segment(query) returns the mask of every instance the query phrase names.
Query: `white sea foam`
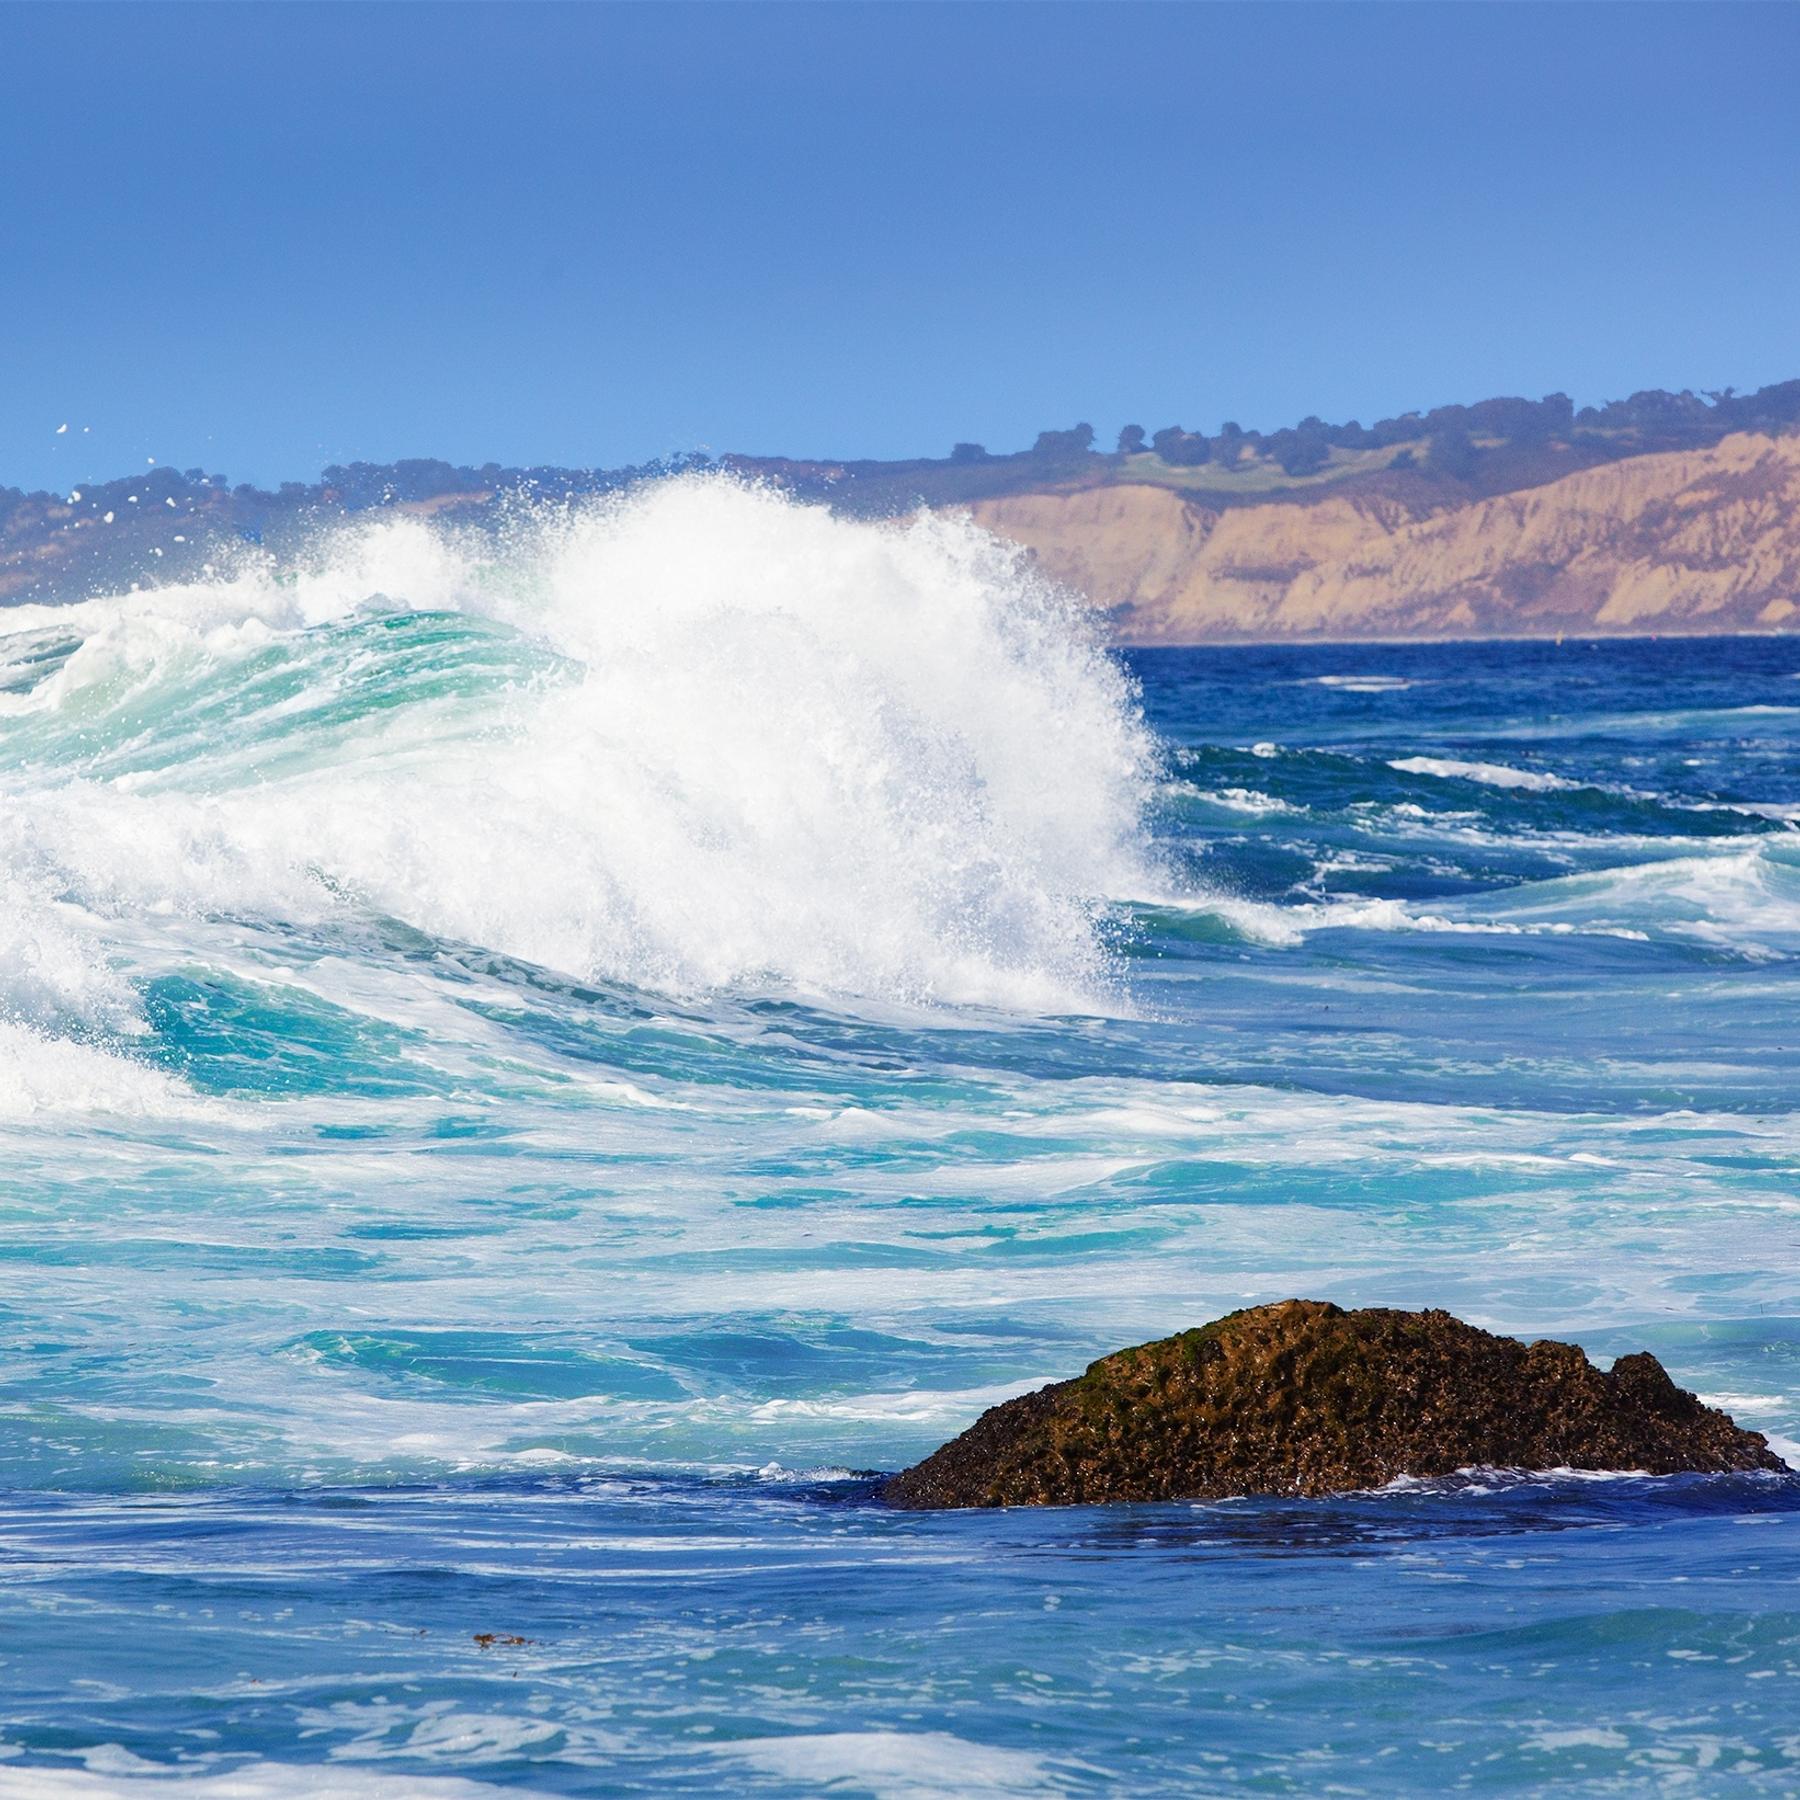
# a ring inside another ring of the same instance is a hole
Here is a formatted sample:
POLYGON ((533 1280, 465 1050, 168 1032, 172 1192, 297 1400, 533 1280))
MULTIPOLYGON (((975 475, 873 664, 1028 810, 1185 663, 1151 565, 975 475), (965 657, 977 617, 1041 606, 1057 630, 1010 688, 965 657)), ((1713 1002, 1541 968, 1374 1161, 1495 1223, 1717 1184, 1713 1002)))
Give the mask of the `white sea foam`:
POLYGON ((1376 674, 1328 674, 1311 678, 1316 685, 1358 693, 1379 693, 1404 691, 1416 686, 1415 680, 1392 675, 1376 674))
POLYGON ((1649 932, 1623 925, 1562 920, 1519 921, 1473 917, 1414 909, 1397 899, 1348 896, 1329 900, 1280 904, 1212 894, 1158 899, 1157 903, 1219 918, 1244 937, 1277 948, 1298 946, 1316 931, 1341 930, 1486 936, 1591 935, 1649 942, 1649 932))
POLYGON ((1783 952, 1800 937, 1800 864, 1784 839, 1763 839, 1746 848, 1733 848, 1576 875, 1524 886, 1494 897, 1487 909, 1503 921, 1526 927, 1563 926, 1588 931, 1633 928, 1653 936, 1689 939, 1754 956, 1783 952))
POLYGON ((87 1768, 21 1766, 17 1761, 0 1764, 0 1789, 15 1800, 147 1800, 158 1794, 180 1794, 186 1800, 484 1800, 503 1794, 531 1800, 543 1790, 490 1784, 448 1776, 392 1775, 344 1765, 240 1762, 225 1770, 208 1767, 214 1758, 195 1759, 180 1765, 154 1763, 111 1744, 86 1752, 87 1768))
POLYGON ((1069 1769, 1038 1753, 987 1746, 941 1731, 842 1731, 801 1733, 720 1743, 710 1746, 722 1757, 740 1761, 786 1782, 833 1791, 873 1795, 879 1800, 941 1800, 953 1796, 1039 1796, 1064 1790, 1069 1769))
POLYGON ((1080 604, 1034 576, 1018 553, 962 522, 859 525, 732 481, 677 479, 616 502, 522 518, 499 544, 405 519, 340 533, 291 570, 256 560, 212 582, 10 614, 1 642, 59 632, 80 645, 36 685, 0 694, 0 742, 26 746, 0 781, 0 866, 11 885, 0 938, 0 1006, 45 1028, 65 1017, 129 1031, 133 997, 117 965, 167 920, 323 921, 370 912, 575 974, 686 992, 748 982, 868 998, 1058 1009, 1102 1004, 1109 974, 1100 925, 1104 898, 1140 885, 1153 751, 1129 687, 1080 604), (407 610, 460 613, 508 629, 558 672, 525 686, 375 691, 370 652, 331 634, 349 621, 407 610))
POLYGON ((1303 813, 1305 808, 1282 799, 1256 790, 1235 787, 1220 789, 1204 789, 1191 782, 1179 781, 1168 784, 1168 791, 1229 812, 1258 817, 1268 817, 1303 813))
POLYGON ((1771 1450, 1794 1470, 1800 1473, 1800 1439, 1773 1431, 1765 1431, 1764 1435, 1771 1450))
POLYGON ((1552 1753, 1572 1749, 1624 1750, 1630 1746, 1630 1739, 1622 1732, 1611 1727, 1588 1726, 1571 1728, 1548 1728, 1535 1731, 1525 1741, 1526 1747, 1552 1753))
POLYGON ((1800 804, 1781 802, 1744 802, 1689 802, 1681 804, 1681 810, 1700 812, 1725 812, 1766 819, 1785 825, 1790 829, 1800 830, 1800 804))
POLYGON ((1565 791, 1583 785, 1543 771, 1521 770, 1508 765, 1484 762, 1472 762, 1425 756, 1415 756, 1391 761, 1388 766, 1399 772, 1448 779, 1460 779, 1494 787, 1532 791, 1565 791))
POLYGON ((806 1399, 772 1399, 755 1406, 751 1416, 759 1422, 834 1420, 927 1423, 968 1419, 1043 1384, 1037 1377, 1018 1382, 966 1390, 914 1390, 806 1399))
POLYGON ((1398 899, 1349 896, 1281 904, 1205 892, 1141 896, 1147 903, 1214 916, 1250 939, 1276 947, 1295 946, 1317 931, 1342 930, 1505 936, 1594 936, 1634 942, 1694 940, 1750 957, 1786 954, 1800 937, 1800 863, 1782 838, 1736 848, 1528 883, 1434 910, 1418 909, 1398 899))
MULTIPOLYGON (((131 1030, 137 1022, 135 1000, 128 983, 108 964, 96 921, 81 908, 62 900, 42 874, 12 858, 0 864, 0 1019, 49 1027, 71 1017, 115 1031, 131 1030)), ((0 855, 14 849, 5 820, 0 818, 0 855)))
POLYGON ((0 1121, 15 1121, 41 1115, 61 1117, 75 1112, 149 1117, 202 1113, 211 1110, 176 1079, 103 1048, 49 1035, 32 1027, 0 1019, 0 1121))

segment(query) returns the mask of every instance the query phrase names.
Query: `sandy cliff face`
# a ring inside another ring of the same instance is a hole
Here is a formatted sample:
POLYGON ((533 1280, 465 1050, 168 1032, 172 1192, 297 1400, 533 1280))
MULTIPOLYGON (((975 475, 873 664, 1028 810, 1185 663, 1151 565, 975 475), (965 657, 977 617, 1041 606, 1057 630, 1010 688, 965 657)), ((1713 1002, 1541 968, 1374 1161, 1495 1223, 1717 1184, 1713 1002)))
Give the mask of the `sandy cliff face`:
POLYGON ((980 524, 1033 550, 1048 571, 1118 613, 1121 635, 1129 641, 1177 643, 1236 638, 1305 638, 1800 629, 1800 439, 1739 434, 1708 449, 1647 456, 1583 471, 1544 486, 1419 516, 1392 502, 1339 495, 1213 511, 1160 487, 1117 486, 1064 494, 1027 494, 980 502, 972 509, 980 524))

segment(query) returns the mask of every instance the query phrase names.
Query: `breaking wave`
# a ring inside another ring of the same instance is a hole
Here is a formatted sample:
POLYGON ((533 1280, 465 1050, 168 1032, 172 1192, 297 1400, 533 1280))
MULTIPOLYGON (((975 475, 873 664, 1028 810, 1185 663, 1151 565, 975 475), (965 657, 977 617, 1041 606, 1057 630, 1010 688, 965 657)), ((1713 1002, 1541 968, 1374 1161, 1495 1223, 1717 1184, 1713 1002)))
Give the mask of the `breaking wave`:
POLYGON ((571 974, 683 993, 741 985, 844 996, 1058 1010, 1102 1004, 1111 980, 1106 897, 1139 887, 1154 754, 1133 690, 1076 601, 1035 576, 1016 553, 962 521, 856 524, 727 479, 686 477, 610 503, 516 517, 497 538, 399 518, 332 535, 287 567, 259 555, 205 583, 9 613, 0 648, 0 1014, 14 1031, 111 1041, 133 1034, 142 976, 265 934, 385 921, 571 974))
POLYGON ((1346 896, 1279 903, 1215 893, 1155 895, 1153 907, 1211 917, 1245 939, 1277 947, 1294 947, 1319 930, 1355 930, 1482 935, 1570 935, 1695 944, 1754 960, 1793 953, 1800 945, 1800 862, 1780 838, 1746 848, 1658 860, 1502 888, 1478 898, 1423 905, 1389 897, 1346 896))
POLYGON ((1418 756, 1391 761, 1389 766, 1398 772, 1469 781, 1488 786, 1542 792, 1575 790, 1580 784, 1547 772, 1516 769, 1508 765, 1418 756))

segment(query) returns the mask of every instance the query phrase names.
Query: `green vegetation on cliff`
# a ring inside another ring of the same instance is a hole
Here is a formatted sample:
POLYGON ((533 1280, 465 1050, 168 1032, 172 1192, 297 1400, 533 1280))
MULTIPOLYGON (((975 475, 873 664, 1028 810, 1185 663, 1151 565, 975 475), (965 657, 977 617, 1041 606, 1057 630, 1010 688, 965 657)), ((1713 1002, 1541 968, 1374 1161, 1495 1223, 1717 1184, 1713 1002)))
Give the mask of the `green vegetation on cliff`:
POLYGON ((1217 510, 1283 500, 1305 503, 1325 491, 1395 501, 1413 515, 1552 482, 1579 470, 1644 454, 1709 445, 1736 431, 1782 435, 1800 429, 1800 379, 1749 394, 1648 391, 1598 407, 1575 408, 1564 394, 1536 400, 1503 397, 1378 420, 1332 424, 1315 417, 1267 433, 1228 422, 1212 435, 1180 427, 1124 426, 1112 451, 1099 450, 1091 424, 1043 430, 1028 449, 999 455, 962 441, 946 457, 891 461, 699 454, 622 468, 467 466, 427 458, 331 466, 313 483, 289 481, 270 491, 204 471, 157 468, 127 479, 79 484, 65 494, 0 488, 0 600, 64 600, 133 584, 201 575, 229 546, 297 541, 328 520, 383 510, 446 512, 475 523, 496 519, 520 499, 558 501, 617 491, 649 477, 715 467, 772 482, 851 515, 878 517, 1033 493, 1067 493, 1120 484, 1167 487, 1217 510))

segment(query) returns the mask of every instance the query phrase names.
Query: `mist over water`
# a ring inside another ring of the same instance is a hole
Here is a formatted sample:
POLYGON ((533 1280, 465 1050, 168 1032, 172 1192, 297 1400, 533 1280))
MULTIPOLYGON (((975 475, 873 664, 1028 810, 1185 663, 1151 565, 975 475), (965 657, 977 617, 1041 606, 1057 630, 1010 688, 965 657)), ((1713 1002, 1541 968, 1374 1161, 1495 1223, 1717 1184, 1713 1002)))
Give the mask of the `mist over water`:
POLYGON ((722 480, 679 480, 594 509, 521 514, 497 537, 401 517, 322 539, 295 565, 249 552, 207 584, 0 613, 0 1636, 9 1645, 0 1788, 134 1794, 175 1770, 216 1792, 530 1792, 1189 1793, 1197 1791, 1787 1791, 1796 1761, 1787 1690, 1800 1676, 1800 1510, 1782 1483, 1491 1477, 1330 1502, 923 1519, 872 1506, 861 1474, 914 1460, 993 1403, 1123 1345, 1290 1292, 1360 1304, 1443 1305, 1491 1328, 1660 1354, 1676 1376, 1800 1456, 1800 1121, 1792 1092, 1800 907, 1800 649, 1778 641, 1107 653, 1087 612, 967 524, 858 525, 722 480))

